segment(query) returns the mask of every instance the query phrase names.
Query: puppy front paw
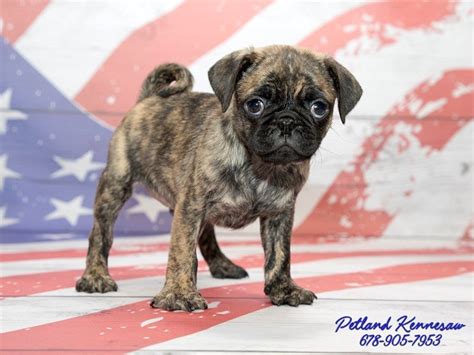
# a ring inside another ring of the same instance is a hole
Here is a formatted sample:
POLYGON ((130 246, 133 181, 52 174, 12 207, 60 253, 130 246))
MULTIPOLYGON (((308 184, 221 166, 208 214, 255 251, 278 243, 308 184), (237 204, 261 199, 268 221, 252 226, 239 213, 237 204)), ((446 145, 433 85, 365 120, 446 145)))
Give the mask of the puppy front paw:
POLYGON ((104 293, 113 291, 117 291, 118 288, 116 283, 107 272, 96 272, 98 271, 90 272, 86 271, 82 277, 76 282, 76 291, 80 292, 95 293, 104 293))
POLYGON ((181 290, 178 288, 167 288, 165 287, 159 294, 154 297, 150 304, 154 308, 158 308, 169 311, 182 310, 189 312, 196 310, 203 310, 208 308, 206 301, 197 290, 181 290))
POLYGON ((265 287, 265 292, 269 297, 273 304, 278 306, 286 304, 291 306, 296 307, 302 304, 311 305, 317 297, 314 292, 311 291, 298 286, 291 281, 287 281, 280 284, 276 284, 270 285, 265 287))

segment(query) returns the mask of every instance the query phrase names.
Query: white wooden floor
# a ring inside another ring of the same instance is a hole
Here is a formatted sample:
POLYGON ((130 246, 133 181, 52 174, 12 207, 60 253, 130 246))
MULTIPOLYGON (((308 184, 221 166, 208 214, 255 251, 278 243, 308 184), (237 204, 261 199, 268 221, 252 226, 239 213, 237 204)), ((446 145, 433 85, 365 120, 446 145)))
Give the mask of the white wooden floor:
POLYGON ((163 286, 166 255, 166 237, 118 238, 110 261, 112 273, 117 278, 120 291, 103 295, 77 294, 72 287, 80 273, 86 241, 54 242, 6 246, 2 252, 1 349, 11 353, 158 353, 167 352, 244 353, 448 353, 459 354, 471 352, 473 341, 473 253, 469 245, 448 240, 413 240, 379 239, 346 241, 326 243, 309 243, 297 238, 293 247, 292 273, 298 283, 317 292, 319 298, 313 305, 296 308, 271 306, 262 290, 262 253, 257 238, 230 236, 220 238, 232 259, 247 267, 250 277, 243 280, 214 280, 201 264, 198 280, 199 288, 210 304, 205 312, 171 313, 150 308, 147 301, 163 286), (422 322, 462 323, 466 326, 459 330, 413 330, 410 335, 442 334, 439 346, 397 345, 360 346, 359 342, 364 334, 405 335, 403 331, 395 331, 396 319, 404 315, 422 322), (369 321, 383 323, 391 316, 393 327, 388 331, 340 329, 336 334, 336 320, 348 315, 354 320, 367 316, 369 321))

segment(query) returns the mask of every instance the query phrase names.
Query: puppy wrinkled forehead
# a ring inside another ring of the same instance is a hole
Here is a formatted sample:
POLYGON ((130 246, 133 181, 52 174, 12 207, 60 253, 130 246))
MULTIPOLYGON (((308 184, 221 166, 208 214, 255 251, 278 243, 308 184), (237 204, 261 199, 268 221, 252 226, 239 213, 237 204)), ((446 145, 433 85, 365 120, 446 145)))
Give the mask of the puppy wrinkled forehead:
POLYGON ((249 93, 256 89, 268 86, 276 90, 285 90, 289 89, 292 91, 289 95, 295 97, 301 93, 303 89, 313 88, 323 93, 329 101, 335 99, 335 92, 334 87, 330 84, 332 81, 324 65, 324 56, 315 54, 307 50, 284 46, 277 46, 265 49, 258 53, 258 58, 255 62, 254 68, 245 76, 238 91, 241 93, 249 93))

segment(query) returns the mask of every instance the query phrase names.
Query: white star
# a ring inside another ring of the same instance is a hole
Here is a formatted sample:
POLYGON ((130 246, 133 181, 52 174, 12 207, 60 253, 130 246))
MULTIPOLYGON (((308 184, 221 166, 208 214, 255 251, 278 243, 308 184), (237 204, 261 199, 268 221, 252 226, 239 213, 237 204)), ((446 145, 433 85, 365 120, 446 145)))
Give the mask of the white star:
POLYGON ((7 129, 7 120, 25 120, 29 117, 26 114, 20 111, 10 109, 11 103, 12 89, 10 88, 3 92, 0 96, 0 134, 5 134, 7 129))
POLYGON ((154 198, 148 196, 143 194, 134 194, 133 198, 138 202, 138 205, 131 208, 126 212, 130 214, 135 214, 142 213, 146 215, 150 222, 155 223, 157 220, 160 212, 167 212, 170 210, 165 207, 154 198))
POLYGON ((54 198, 50 199, 50 203, 54 205, 55 209, 56 210, 45 216, 45 220, 49 220, 58 219, 62 218, 67 220, 71 226, 75 226, 77 223, 80 216, 88 215, 92 215, 92 209, 86 208, 82 206, 83 200, 83 196, 78 196, 69 201, 62 201, 54 198))
POLYGON ((104 167, 106 165, 103 163, 95 162, 92 160, 94 155, 93 151, 88 151, 82 156, 76 159, 67 159, 57 156, 53 156, 56 163, 62 167, 50 175, 53 178, 57 178, 70 175, 74 175, 79 181, 85 181, 87 174, 91 171, 99 169, 104 167))
POLYGON ((4 154, 0 156, 0 190, 3 190, 4 186, 4 182, 6 178, 20 178, 21 176, 20 174, 7 168, 7 161, 8 159, 7 154, 4 154))
POLYGON ((18 223, 19 219, 13 218, 9 218, 5 217, 6 211, 6 207, 0 207, 0 228, 3 227, 13 224, 18 223))

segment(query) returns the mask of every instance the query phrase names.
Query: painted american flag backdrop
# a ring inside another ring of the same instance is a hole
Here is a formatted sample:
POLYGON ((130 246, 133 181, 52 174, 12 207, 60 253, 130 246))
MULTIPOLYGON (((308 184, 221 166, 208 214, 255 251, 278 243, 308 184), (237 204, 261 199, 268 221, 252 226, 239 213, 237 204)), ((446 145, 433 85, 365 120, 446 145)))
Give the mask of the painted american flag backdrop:
POLYGON ((0 349, 9 352, 141 353, 159 351, 237 351, 340 352, 361 351, 356 334, 334 334, 334 320, 347 313, 381 318, 410 312, 428 321, 459 321, 468 325, 461 331, 446 336, 440 348, 388 349, 392 351, 469 353, 473 344, 472 293, 474 207, 473 202, 474 65, 473 56, 474 7, 471 1, 410 1, 194 0, 55 0, 0 0, 0 349), (163 61, 185 63, 196 78, 196 91, 211 91, 207 78, 207 69, 226 53, 245 47, 271 44, 292 44, 332 55, 355 74, 365 93, 344 127, 337 119, 313 161, 311 175, 297 202, 292 252, 292 274, 300 285, 313 289, 320 298, 312 307, 272 307, 263 293, 263 257, 256 224, 239 231, 218 230, 224 251, 237 263, 249 269, 250 278, 239 280, 213 280, 201 259, 198 286, 209 302, 209 311, 171 314, 149 308, 148 301, 163 286, 171 218, 169 211, 138 185, 116 223, 110 270, 120 287, 117 293, 93 296, 75 293, 73 287, 84 266, 96 184, 106 161, 108 143, 115 127, 136 100, 141 83, 151 69, 163 61))

